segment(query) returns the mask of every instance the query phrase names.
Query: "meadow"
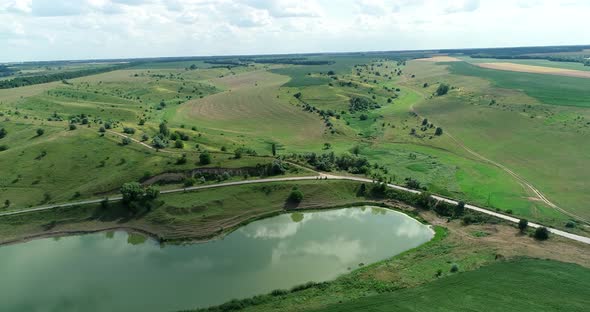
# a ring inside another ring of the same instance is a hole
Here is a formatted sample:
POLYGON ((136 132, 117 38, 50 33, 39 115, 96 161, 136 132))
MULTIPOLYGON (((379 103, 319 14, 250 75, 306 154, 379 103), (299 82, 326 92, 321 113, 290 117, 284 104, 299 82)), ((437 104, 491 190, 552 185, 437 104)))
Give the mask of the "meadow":
POLYGON ((454 275, 419 287, 398 291, 388 294, 367 297, 345 304, 337 304, 317 311, 333 312, 338 311, 451 311, 463 310, 482 311, 509 311, 513 310, 526 311, 585 311, 587 302, 584 298, 590 295, 587 291, 590 278, 590 271, 580 266, 571 264, 544 260, 530 259, 523 259, 514 261, 499 263, 487 266, 475 271, 454 275))
MULTIPOLYGON (((483 69, 469 63, 494 60, 455 55, 461 61, 444 63, 419 60, 435 52, 381 52, 302 56, 242 57, 146 60, 118 70, 42 84, 0 90, 0 148, 0 204, 2 211, 13 211, 41 205, 118 196, 122 185, 132 181, 156 186, 161 190, 261 178, 269 175, 286 176, 315 175, 319 171, 362 176, 417 188, 587 236, 586 221, 589 217, 587 186, 590 124, 588 107, 590 79, 483 69), (553 209, 524 184, 525 180, 564 210, 553 209)), ((459 306, 475 310, 493 307, 499 310, 582 310, 586 294, 589 262, 587 246, 553 236, 544 242, 497 220, 470 213, 467 222, 456 216, 439 216, 432 210, 408 206, 419 202, 371 192, 356 182, 319 180, 243 185, 162 195, 138 208, 115 201, 0 217, 0 243, 19 242, 36 238, 121 229, 150 236, 165 244, 206 240, 226 234, 251 221, 282 213, 297 214, 298 210, 345 207, 361 203, 383 205, 406 212, 436 229, 435 239, 418 248, 371 265, 363 265, 334 280, 229 302, 208 311, 288 311, 417 310, 454 311, 459 306), (295 188, 303 195, 298 204, 289 199, 295 188)), ((509 60, 516 63, 578 69, 579 63, 548 64, 548 60, 509 60)))
MULTIPOLYGON (((411 179, 433 192, 561 227, 572 217, 557 211, 536 199, 534 194, 504 170, 469 153, 461 144, 515 171, 561 207, 582 218, 589 216, 583 204, 589 199, 583 190, 587 173, 583 164, 588 145, 580 143, 588 132, 586 102, 588 80, 483 69, 465 62, 439 63, 407 60, 424 57, 424 53, 311 55, 305 60, 319 65, 282 64, 255 57, 250 59, 226 59, 224 65, 202 59, 188 60, 146 61, 124 69, 64 81, 0 90, 0 110, 8 135, 0 141, 8 149, 0 154, 0 168, 7 168, 1 180, 0 201, 10 200, 10 209, 114 194, 123 182, 141 180, 158 174, 199 168, 198 156, 205 151, 212 153, 215 162, 209 166, 232 168, 272 162, 273 154, 286 157, 292 154, 325 153, 345 154, 354 151, 380 169, 371 173, 374 177, 401 184, 411 179), (173 140, 160 152, 134 142, 122 146, 122 134, 151 146, 161 123, 165 123, 170 133, 183 138, 178 144, 173 140), (376 107, 371 109, 351 110, 351 98, 364 99, 376 107), (454 88, 445 96, 433 96, 439 83, 448 83, 454 88), (237 160, 232 158, 233 151, 242 148, 257 154, 237 160), (188 163, 176 164, 181 154, 187 154, 188 163), (44 128, 45 134, 35 136, 36 128, 44 128), (68 129, 71 122, 77 123, 76 131, 68 129), (443 135, 434 134, 437 127, 443 128, 443 135), (107 124, 113 128, 99 132, 107 124)), ((539 64, 550 61, 530 60, 539 64)))

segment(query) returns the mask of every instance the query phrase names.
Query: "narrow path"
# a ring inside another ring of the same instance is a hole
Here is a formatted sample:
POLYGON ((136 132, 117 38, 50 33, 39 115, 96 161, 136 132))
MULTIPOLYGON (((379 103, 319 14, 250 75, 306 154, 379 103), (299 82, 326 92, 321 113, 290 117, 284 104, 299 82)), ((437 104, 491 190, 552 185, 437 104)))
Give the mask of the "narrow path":
POLYGON ((161 152, 169 153, 173 153, 170 151, 161 149, 157 149, 150 145, 144 142, 138 140, 134 138, 121 133, 116 132, 111 130, 105 130, 109 133, 119 136, 123 138, 127 138, 133 141, 134 142, 139 144, 146 148, 161 152))
MULTIPOLYGON (((179 193, 183 192, 230 186, 276 182, 295 181, 328 179, 333 180, 345 180, 368 183, 373 183, 374 181, 366 178, 346 176, 341 176, 321 173, 317 176, 288 177, 280 178, 270 178, 264 179, 239 181, 191 187, 168 190, 160 192, 164 194, 179 193)), ((104 199, 98 199, 37 207, 23 210, 0 213, 0 217, 5 216, 10 216, 54 209, 62 207, 69 207, 79 205, 99 203, 104 200, 113 201, 118 201, 122 199, 121 196, 104 199)), ((487 209, 467 204, 465 208, 515 223, 519 222, 518 218, 513 217, 491 211, 487 209)), ((570 233, 556 229, 548 228, 550 232, 556 235, 587 244, 590 244, 590 238, 570 233)), ((399 190, 416 194, 420 194, 422 192, 393 184, 386 184, 388 187, 399 190)), ((431 195, 434 199, 451 204, 458 204, 458 201, 435 195, 431 195)), ((539 224, 529 222, 529 226, 533 228, 543 227, 539 224)))
POLYGON ((549 200, 543 193, 522 177, 505 166, 499 163, 485 157, 466 146, 449 133, 445 134, 452 139, 455 143, 461 147, 466 151, 474 156, 499 168, 503 170, 520 182, 523 185, 530 189, 537 197, 540 200, 550 207, 559 211, 569 216, 582 221, 588 223, 588 220, 567 211, 561 208, 549 200))
MULTIPOLYGON (((590 221, 584 218, 567 211, 552 202, 538 189, 525 179, 513 171, 502 164, 485 157, 471 149, 464 144, 447 131, 444 131, 444 135, 448 136, 452 140, 461 148, 470 154, 479 159, 501 169, 517 180, 522 186, 529 189, 537 198, 548 206, 561 212, 577 220, 588 224, 590 221)), ((421 95, 424 101, 426 98, 425 94, 418 90, 406 85, 406 87, 421 95)), ((410 107, 410 111, 416 114, 417 116, 422 117, 414 108, 415 102, 410 107)))

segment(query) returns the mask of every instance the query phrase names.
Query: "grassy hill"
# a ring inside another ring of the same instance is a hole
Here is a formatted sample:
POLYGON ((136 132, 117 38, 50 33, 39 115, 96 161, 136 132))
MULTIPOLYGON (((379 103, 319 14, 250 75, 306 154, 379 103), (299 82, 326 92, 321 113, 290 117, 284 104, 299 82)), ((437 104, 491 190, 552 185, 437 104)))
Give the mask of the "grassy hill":
POLYGON ((590 292, 590 270, 579 265, 544 260, 525 259, 490 265, 474 271, 456 274, 419 287, 402 290, 387 294, 367 297, 349 303, 337 304, 317 311, 327 312, 348 311, 485 311, 586 311, 590 292))

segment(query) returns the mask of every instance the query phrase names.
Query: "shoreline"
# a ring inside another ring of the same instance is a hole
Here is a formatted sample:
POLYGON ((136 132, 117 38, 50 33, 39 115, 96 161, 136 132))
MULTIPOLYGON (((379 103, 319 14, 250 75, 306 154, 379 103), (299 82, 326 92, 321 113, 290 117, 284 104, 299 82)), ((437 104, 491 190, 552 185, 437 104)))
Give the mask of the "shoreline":
POLYGON ((379 201, 374 202, 370 201, 361 201, 343 205, 304 208, 284 209, 259 214, 239 221, 215 233, 209 235, 195 236, 168 239, 155 232, 132 226, 116 226, 86 230, 63 230, 45 233, 39 233, 27 235, 26 236, 5 241, 0 241, 0 247, 19 244, 41 239, 72 236, 92 234, 113 231, 123 231, 127 233, 134 233, 143 235, 161 244, 185 245, 205 243, 223 238, 241 227, 256 221, 265 219, 284 214, 299 212, 308 212, 352 208, 366 206, 373 206, 387 209, 394 212, 402 214, 423 225, 427 225, 430 230, 434 233, 431 225, 418 214, 412 215, 409 209, 418 209, 411 206, 398 202, 390 203, 379 201))

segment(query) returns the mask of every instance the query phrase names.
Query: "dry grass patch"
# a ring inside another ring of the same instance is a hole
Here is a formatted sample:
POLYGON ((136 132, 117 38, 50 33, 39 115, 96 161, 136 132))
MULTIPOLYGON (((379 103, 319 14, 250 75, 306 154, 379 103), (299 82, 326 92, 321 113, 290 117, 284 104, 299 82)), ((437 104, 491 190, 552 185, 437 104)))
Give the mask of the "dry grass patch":
POLYGON ((461 61, 460 59, 453 57, 445 55, 441 55, 439 56, 435 56, 428 58, 415 59, 418 61, 435 62, 456 62, 461 61))
POLYGON ((551 67, 537 66, 520 64, 504 62, 499 62, 495 63, 481 63, 476 65, 483 68, 510 71, 531 73, 544 74, 556 75, 573 77, 584 78, 590 78, 590 72, 586 71, 575 70, 569 69, 563 69, 551 67))

